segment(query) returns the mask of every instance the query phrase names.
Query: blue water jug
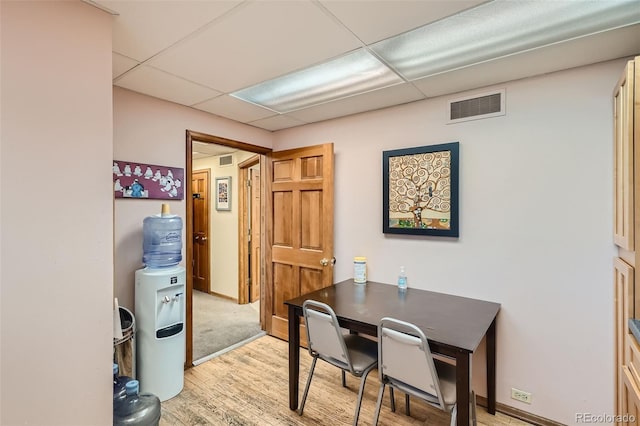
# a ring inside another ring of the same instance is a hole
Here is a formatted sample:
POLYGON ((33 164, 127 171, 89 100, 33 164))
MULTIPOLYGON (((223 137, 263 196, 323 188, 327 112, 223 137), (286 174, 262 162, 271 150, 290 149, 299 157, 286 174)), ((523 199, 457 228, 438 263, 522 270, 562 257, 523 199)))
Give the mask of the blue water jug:
POLYGON ((114 406, 113 425, 148 426, 158 426, 161 415, 161 404, 158 397, 150 393, 139 394, 139 382, 136 380, 131 380, 125 384, 126 396, 121 403, 114 406))
POLYGON ((170 214, 168 204, 163 204, 161 214, 147 217, 143 220, 143 263, 147 266, 153 268, 175 266, 182 260, 182 220, 179 216, 170 214))

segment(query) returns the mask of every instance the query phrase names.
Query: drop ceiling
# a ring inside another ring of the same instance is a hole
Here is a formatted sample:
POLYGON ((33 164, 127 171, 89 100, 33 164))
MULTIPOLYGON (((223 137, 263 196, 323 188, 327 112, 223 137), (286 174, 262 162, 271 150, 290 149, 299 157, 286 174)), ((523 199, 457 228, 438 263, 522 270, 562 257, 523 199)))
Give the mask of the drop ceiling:
POLYGON ((206 158, 214 156, 219 156, 223 155, 232 154, 238 150, 234 148, 216 144, 193 141, 192 144, 192 158, 193 160, 206 158))
MULTIPOLYGON (((506 55, 448 69, 433 75, 358 94, 281 114, 231 96, 233 92, 334 59, 358 49, 370 50, 370 45, 486 3, 481 0, 356 0, 236 1, 204 0, 159 1, 85 0, 90 3, 113 13, 113 85, 271 131, 283 129, 459 92, 583 65, 640 54, 640 19, 632 24, 506 55)), ((635 3, 640 15, 640 0, 635 3)))

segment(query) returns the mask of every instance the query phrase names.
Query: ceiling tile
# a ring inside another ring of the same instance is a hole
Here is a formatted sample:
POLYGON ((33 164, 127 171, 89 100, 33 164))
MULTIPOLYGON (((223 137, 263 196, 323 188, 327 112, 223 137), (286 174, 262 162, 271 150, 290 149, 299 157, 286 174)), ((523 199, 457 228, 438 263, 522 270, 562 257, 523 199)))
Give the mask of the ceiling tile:
POLYGON ((370 44, 435 21, 485 2, 487 0, 459 0, 455 1, 447 0, 386 0, 376 1, 346 0, 338 1, 320 0, 324 6, 366 44, 370 44))
POLYGON ((292 112, 287 115, 308 122, 315 122, 367 111, 378 109, 424 99, 424 95, 418 90, 408 83, 398 85, 350 97, 329 103, 292 112))
POLYGON ((278 115, 275 112, 238 99, 228 95, 223 95, 198 104, 193 105, 194 108, 245 123, 268 117, 278 115))
POLYGON ((113 33, 113 50, 121 54, 140 61, 144 61, 188 35, 199 28, 225 13, 242 1, 202 1, 196 0, 148 1, 92 0, 96 3, 118 13, 114 18, 113 33))
POLYGON ((272 117, 268 118, 259 120, 249 123, 250 125, 261 128, 266 130, 275 131, 307 124, 306 122, 284 115, 279 115, 272 117))
MULTIPOLYGON (((403 84, 296 111, 286 115, 275 115, 270 111, 225 95, 233 91, 339 57, 364 46, 440 19, 485 2, 481 0, 302 0, 288 1, 266 0, 92 0, 85 0, 119 13, 114 19, 112 71, 115 85, 273 131, 405 103, 425 98, 467 91, 512 80, 607 60, 631 56, 640 52, 640 25, 620 29, 495 59, 403 84)), ((455 30, 465 32, 464 22, 455 30)))
POLYGON ((509 56, 413 81, 413 84, 427 96, 431 97, 454 93, 541 74, 633 55, 640 51, 640 24, 600 33, 509 56))
POLYGON ((325 60, 360 47, 361 43, 324 10, 311 1, 264 1, 245 3, 203 31, 180 43, 150 61, 151 65, 177 75, 182 75, 191 80, 227 93, 264 81, 325 60))
POLYGON ((126 72, 134 67, 140 63, 132 59, 119 54, 113 52, 112 57, 112 78, 114 79, 126 72))
POLYGON ((189 106, 213 97, 221 95, 220 93, 213 90, 169 74, 145 65, 140 66, 125 74, 116 80, 114 84, 127 89, 180 104, 189 106))
POLYGON ((192 158, 197 159, 228 154, 234 153, 238 149, 221 145, 194 141, 192 144, 192 158))

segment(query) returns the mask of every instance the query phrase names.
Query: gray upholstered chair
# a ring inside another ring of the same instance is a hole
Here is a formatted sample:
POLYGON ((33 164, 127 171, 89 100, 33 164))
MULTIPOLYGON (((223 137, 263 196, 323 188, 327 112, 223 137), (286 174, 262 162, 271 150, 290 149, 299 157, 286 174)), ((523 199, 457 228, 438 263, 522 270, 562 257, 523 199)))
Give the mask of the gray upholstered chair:
MULTIPOLYGON (((377 425, 385 387, 389 386, 392 393, 392 411, 396 411, 393 399, 393 388, 406 393, 407 414, 409 414, 409 396, 415 396, 440 409, 451 414, 451 426, 455 425, 457 420, 456 397, 456 370, 455 365, 433 358, 425 335, 416 325, 391 318, 382 318, 378 328, 378 349, 380 386, 373 425, 377 425)), ((472 392, 471 399, 471 410, 472 424, 476 425, 475 396, 472 392)))
POLYGON ((298 414, 302 415, 317 360, 321 359, 326 362, 341 369, 342 373, 342 385, 346 387, 345 370, 361 379, 355 411, 353 425, 357 424, 361 403, 367 376, 377 365, 377 358, 378 348, 376 342, 355 334, 344 334, 339 325, 335 312, 328 305, 312 300, 306 300, 303 305, 303 311, 306 328, 309 353, 313 358, 298 414))

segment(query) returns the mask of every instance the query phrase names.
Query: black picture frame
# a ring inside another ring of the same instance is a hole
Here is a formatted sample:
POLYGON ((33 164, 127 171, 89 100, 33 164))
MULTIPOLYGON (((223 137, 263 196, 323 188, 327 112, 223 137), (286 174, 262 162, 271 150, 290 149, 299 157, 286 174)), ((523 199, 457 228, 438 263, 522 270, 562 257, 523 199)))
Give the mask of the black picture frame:
POLYGON ((441 144, 393 150, 383 152, 383 233, 451 237, 459 237, 459 209, 458 205, 459 183, 459 141, 441 144))

